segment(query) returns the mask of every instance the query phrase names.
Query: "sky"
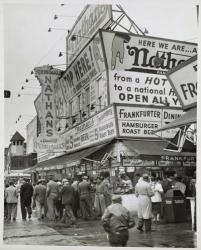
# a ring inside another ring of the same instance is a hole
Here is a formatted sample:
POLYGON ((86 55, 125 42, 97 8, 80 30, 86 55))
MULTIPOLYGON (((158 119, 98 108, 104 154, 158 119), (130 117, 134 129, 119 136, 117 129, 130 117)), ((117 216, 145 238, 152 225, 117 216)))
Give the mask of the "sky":
MULTIPOLYGON (((11 90, 11 99, 4 99, 4 147, 7 147, 13 134, 18 130, 26 139, 26 126, 36 114, 33 102, 37 95, 40 91, 39 84, 31 73, 34 67, 47 64, 54 65, 65 63, 65 57, 57 57, 60 51, 65 52, 65 38, 67 34, 67 30, 71 28, 77 17, 87 3, 111 4, 115 4, 115 1, 86 1, 74 0, 73 2, 68 0, 60 1, 31 1, 8 0, 2 4, 3 20, 3 24, 0 30, 3 46, 1 51, 4 55, 3 64, 4 68, 1 83, 5 89, 11 90), (49 27, 56 28, 52 32, 48 32, 49 27), (53 18, 56 13, 60 17, 56 20, 53 18), (25 83, 25 79, 30 79, 28 83, 25 83), (21 114, 21 118, 16 122, 21 114), (61 6, 62 2, 66 5, 61 6), (24 90, 20 89, 25 86, 24 90)), ((146 26, 150 36, 166 38, 177 40, 193 42, 198 42, 198 33, 195 1, 191 0, 170 0, 166 1, 158 0, 137 0, 127 1, 117 1, 128 14, 143 31, 146 26)))

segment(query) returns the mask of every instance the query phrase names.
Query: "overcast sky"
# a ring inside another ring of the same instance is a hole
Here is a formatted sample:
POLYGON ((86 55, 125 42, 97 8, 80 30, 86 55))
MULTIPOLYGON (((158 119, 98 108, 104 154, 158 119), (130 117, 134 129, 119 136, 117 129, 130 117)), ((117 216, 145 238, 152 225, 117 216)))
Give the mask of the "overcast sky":
MULTIPOLYGON (((5 88, 12 91, 11 98, 4 100, 5 119, 4 126, 5 138, 4 145, 8 146, 10 140, 15 131, 19 131, 26 138, 26 126, 36 113, 33 102, 39 92, 39 84, 35 81, 31 80, 25 84, 25 78, 31 79, 35 78, 30 74, 34 67, 41 65, 48 64, 52 65, 65 63, 65 57, 57 57, 60 51, 65 51, 65 38, 68 31, 62 30, 53 30, 49 33, 47 28, 71 29, 74 21, 87 3, 95 3, 95 1, 49 1, 33 1, 11 1, 7 0, 3 7, 4 20, 3 27, 1 34, 3 33, 4 51, 4 79, 3 83, 5 88), (56 14, 69 17, 60 17, 56 20, 52 17, 56 14), (22 116, 17 124, 15 123, 20 114, 22 116), (23 85, 28 87, 21 91, 23 85), (65 6, 61 7, 61 3, 65 3, 65 6), (22 97, 17 97, 19 92, 22 97), (32 94, 30 95, 22 95, 24 94, 32 94)), ((168 38, 178 40, 193 42, 198 42, 197 20, 195 2, 190 0, 170 0, 166 1, 156 0, 133 0, 131 1, 118 1, 129 15, 142 30, 145 26, 149 32, 149 36, 168 38)), ((98 3, 110 3, 107 1, 98 1, 98 3)))

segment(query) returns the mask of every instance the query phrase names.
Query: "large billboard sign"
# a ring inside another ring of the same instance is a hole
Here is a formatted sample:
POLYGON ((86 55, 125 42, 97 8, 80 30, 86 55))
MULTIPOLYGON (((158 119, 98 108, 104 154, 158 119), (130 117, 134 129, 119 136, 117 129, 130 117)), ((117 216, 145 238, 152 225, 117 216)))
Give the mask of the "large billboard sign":
POLYGON ((101 42, 99 34, 97 34, 95 38, 88 44, 76 58, 73 62, 67 69, 65 73, 61 76, 60 83, 63 90, 64 95, 66 99, 67 100, 71 99, 76 93, 80 91, 83 86, 91 82, 97 75, 97 74, 102 73, 105 69, 105 65, 102 51, 101 42))
POLYGON ((166 109, 142 107, 124 106, 116 106, 117 114, 119 131, 119 135, 123 137, 131 137, 158 138, 159 136, 165 138, 173 138, 178 130, 174 129, 166 131, 162 131, 155 134, 154 131, 160 129, 160 128, 181 116, 183 112, 182 110, 174 109, 166 109))
POLYGON ((87 5, 83 11, 78 18, 67 37, 66 41, 67 47, 67 64, 71 63, 72 61, 86 44, 95 34, 100 28, 106 28, 111 23, 112 17, 112 6, 110 5, 87 5))
POLYGON ((102 30, 102 34, 105 51, 105 54, 107 59, 108 69, 113 70, 131 71, 148 73, 153 74, 165 74, 165 72, 175 67, 188 59, 193 56, 197 54, 197 44, 193 43, 185 42, 153 37, 143 36, 120 32, 106 31, 102 30))
POLYGON ((110 107, 95 115, 79 125, 66 132, 62 135, 62 138, 64 138, 65 142, 66 151, 68 152, 91 146, 94 144, 117 137, 116 136, 116 129, 114 111, 114 107, 110 107))
POLYGON ((197 102, 197 56, 194 56, 188 60, 171 70, 166 73, 167 77, 176 93, 184 109, 188 109, 190 107, 196 106, 197 102))
POLYGON ((151 74, 146 74, 139 72, 122 71, 118 71, 114 70, 115 71, 109 71, 109 82, 110 102, 113 103, 131 104, 161 106, 167 105, 171 107, 180 107, 180 103, 175 93, 165 75, 161 75, 151 74))

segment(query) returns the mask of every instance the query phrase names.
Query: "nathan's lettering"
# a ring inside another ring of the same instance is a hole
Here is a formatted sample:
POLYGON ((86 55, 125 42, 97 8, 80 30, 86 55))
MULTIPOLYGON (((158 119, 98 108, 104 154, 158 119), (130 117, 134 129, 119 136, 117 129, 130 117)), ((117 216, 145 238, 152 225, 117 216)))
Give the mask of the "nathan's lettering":
POLYGON ((157 55, 151 56, 149 56, 150 51, 146 48, 142 48, 140 49, 136 47, 127 46, 126 49, 128 50, 128 54, 131 56, 133 56, 133 64, 131 65, 143 67, 159 68, 163 69, 168 70, 180 64, 186 60, 184 60, 175 58, 176 55, 175 55, 170 52, 165 53, 163 57, 163 60, 161 60, 160 64, 156 66, 154 63, 154 59, 158 58, 155 56, 157 55))

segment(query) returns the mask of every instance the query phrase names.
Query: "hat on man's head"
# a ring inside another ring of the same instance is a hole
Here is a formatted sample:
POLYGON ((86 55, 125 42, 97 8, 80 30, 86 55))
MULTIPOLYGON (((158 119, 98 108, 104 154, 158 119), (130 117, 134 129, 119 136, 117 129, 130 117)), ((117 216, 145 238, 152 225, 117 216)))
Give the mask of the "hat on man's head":
POLYGON ((112 201, 121 201, 122 200, 121 195, 113 195, 112 197, 112 201))
POLYGON ((69 180, 65 179, 62 179, 62 183, 63 183, 69 180))
POLYGON ((82 176, 82 179, 88 179, 88 177, 86 176, 82 176))
POLYGON ((143 180, 148 180, 149 179, 149 175, 146 173, 145 172, 142 176, 143 180))

